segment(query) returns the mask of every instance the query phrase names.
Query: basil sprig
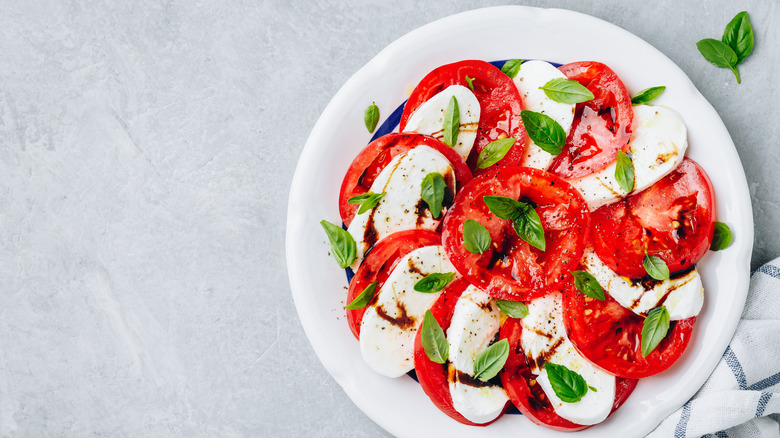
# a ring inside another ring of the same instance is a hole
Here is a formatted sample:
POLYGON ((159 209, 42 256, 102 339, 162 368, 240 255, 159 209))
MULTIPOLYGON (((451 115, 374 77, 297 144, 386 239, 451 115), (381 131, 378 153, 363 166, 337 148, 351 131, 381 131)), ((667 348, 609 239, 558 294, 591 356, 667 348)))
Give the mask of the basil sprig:
POLYGON ((449 346, 443 330, 436 319, 432 314, 430 310, 426 310, 421 328, 421 343, 427 356, 431 361, 442 364, 448 360, 448 352, 449 346))
POLYGON ((465 81, 466 79, 469 88, 473 91, 474 91, 473 81, 476 79, 468 76, 465 76, 465 81))
POLYGON ((716 251, 722 250, 728 247, 732 242, 732 234, 730 229, 726 223, 720 222, 715 223, 713 238, 710 248, 711 250, 716 251))
POLYGON ((493 141, 486 145, 484 149, 479 154, 477 162, 477 166, 479 169, 483 169, 493 165, 499 161, 505 156, 516 141, 516 139, 511 137, 493 141))
POLYGON ((473 366, 474 368, 474 378, 479 379, 485 382, 493 378, 500 372, 508 358, 509 352, 509 345, 508 340, 504 338, 493 344, 483 351, 475 358, 473 366))
POLYGON ((546 242, 544 234, 544 230, 540 218, 534 208, 529 204, 506 197, 498 196, 483 196, 483 200, 493 214, 502 219, 512 220, 514 229, 519 237, 533 246, 543 251, 546 249, 546 242))
POLYGON ((510 317, 519 319, 523 318, 529 314, 528 307, 523 303, 518 301, 502 300, 496 300, 495 303, 499 309, 510 317))
POLYGON ((501 71, 509 77, 514 79, 520 71, 521 65, 525 60, 511 59, 505 62, 501 69, 501 71))
POLYGON ((659 257, 655 256, 650 256, 645 249, 645 256, 643 260, 643 265, 646 272, 653 278, 657 280, 662 281, 668 279, 670 275, 668 267, 664 261, 664 260, 659 257))
POLYGON ((582 293, 587 296, 602 301, 605 299, 605 294, 603 289, 596 278, 587 271, 571 271, 574 278, 575 287, 582 293))
POLYGON ((556 155, 560 154, 565 143, 566 139, 566 132, 556 120, 544 114, 527 110, 522 110, 521 115, 522 121, 528 135, 538 147, 552 155, 556 155))
POLYGON ((544 86, 538 87, 544 91, 548 98, 560 103, 571 104, 586 102, 594 99, 593 93, 577 81, 564 78, 556 78, 548 81, 544 86))
POLYGON ((421 187, 421 197, 428 206, 433 218, 438 218, 440 215, 445 192, 446 184, 442 175, 437 172, 433 172, 426 175, 423 179, 421 187))
POLYGON ((633 97, 632 96, 631 101, 632 105, 646 104, 652 101, 662 94, 665 90, 666 86, 655 86, 657 87, 652 87, 642 90, 633 97))
POLYGON ((587 393, 590 388, 596 393, 596 388, 589 386, 584 378, 576 372, 571 370, 565 366, 552 363, 548 363, 543 366, 547 371, 547 375, 554 392, 563 402, 570 403, 574 403, 580 401, 587 393))
POLYGON ((720 41, 715 39, 709 38, 703 39, 697 42, 697 48, 707 61, 720 68, 728 68, 732 71, 736 78, 738 83, 742 82, 737 67, 753 50, 754 42, 754 35, 752 26, 746 10, 737 14, 727 25, 720 41))
POLYGON ((459 104, 455 96, 452 95, 445 113, 443 128, 443 142, 452 148, 457 144, 457 140, 460 126, 459 104))
POLYGON ((345 268, 351 265, 355 261, 357 254, 357 246, 353 237, 344 229, 323 219, 320 223, 327 235, 331 246, 331 252, 341 268, 345 268))
POLYGON ((666 336, 670 325, 670 316, 665 306, 658 306, 649 311, 644 321, 641 336, 641 348, 643 357, 647 357, 658 345, 666 336))
POLYGON ((492 242, 491 236, 485 227, 477 221, 468 218, 463 225, 463 239, 465 248, 470 252, 474 254, 482 254, 489 248, 492 242))
POLYGON ((378 123, 379 119, 379 109, 375 102, 365 110, 364 117, 364 122, 367 129, 369 133, 373 133, 378 123))
POLYGON ((362 214, 376 206, 379 201, 385 194, 384 192, 380 193, 367 192, 350 198, 346 201, 351 204, 361 205, 356 214, 362 214))
POLYGON ((426 293, 438 292, 442 290, 455 278, 455 272, 449 272, 447 273, 432 273, 417 281, 413 287, 415 291, 426 293))
POLYGON ((344 308, 353 310, 358 309, 362 309, 369 305, 373 298, 375 294, 378 285, 379 284, 375 281, 371 283, 344 308))
POLYGON ((635 183, 635 173, 632 159, 623 151, 618 151, 615 172, 615 178, 622 190, 629 193, 633 190, 635 183))

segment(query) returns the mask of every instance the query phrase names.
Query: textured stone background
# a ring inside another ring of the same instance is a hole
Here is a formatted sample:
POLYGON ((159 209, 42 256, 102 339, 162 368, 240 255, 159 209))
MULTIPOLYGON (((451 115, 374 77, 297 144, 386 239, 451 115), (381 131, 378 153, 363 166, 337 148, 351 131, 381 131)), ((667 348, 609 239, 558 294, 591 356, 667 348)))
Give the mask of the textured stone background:
MULTIPOLYGON (((0 1, 0 355, 0 436, 84 435, 139 436, 376 436, 384 433, 357 409, 318 363, 302 331, 290 295, 283 258, 287 195, 298 156, 317 117, 341 84, 392 40, 430 21, 476 6, 466 1, 395 1, 359 0, 222 2, 97 2, 0 1)), ((738 148, 749 181, 757 228, 753 268, 780 254, 780 194, 775 190, 780 116, 775 72, 780 62, 780 15, 777 2, 712 0, 700 2, 624 0, 594 1, 528 1, 528 5, 570 8, 610 21, 644 38, 681 66, 721 115, 738 148), (740 67, 744 83, 738 86, 729 71, 711 67, 695 50, 697 39, 719 36, 735 12, 747 9, 751 14, 757 38, 755 53, 740 67)))

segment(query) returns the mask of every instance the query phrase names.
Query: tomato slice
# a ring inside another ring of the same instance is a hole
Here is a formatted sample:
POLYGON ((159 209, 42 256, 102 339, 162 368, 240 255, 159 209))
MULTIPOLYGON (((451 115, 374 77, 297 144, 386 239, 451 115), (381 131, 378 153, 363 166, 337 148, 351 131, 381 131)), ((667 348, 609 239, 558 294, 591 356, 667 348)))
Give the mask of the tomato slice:
MULTIPOLYGON (((557 415, 540 385, 536 384, 536 376, 532 373, 522 346, 522 325, 520 319, 508 318, 502 327, 498 337, 502 339, 507 339, 510 346, 510 353, 504 368, 499 375, 503 385, 513 404, 534 423, 559 431, 576 431, 585 429, 591 426, 576 424, 557 415)), ((614 404, 611 412, 617 410, 626 400, 636 386, 637 380, 617 377, 616 382, 616 388, 614 404)))
POLYGON ((526 140, 526 135, 520 115, 523 108, 522 99, 512 79, 491 64, 478 60, 466 60, 437 67, 423 78, 414 90, 405 105, 400 124, 400 130, 403 131, 410 116, 419 106, 449 86, 458 85, 469 87, 466 77, 472 79, 473 92, 480 105, 480 119, 474 146, 467 162, 474 173, 478 174, 486 172, 476 167, 477 157, 487 144, 498 139, 512 137, 518 140, 497 166, 512 166, 521 164, 526 140))
MULTIPOLYGON (((374 281, 378 282, 377 293, 387 279, 400 258, 414 250, 426 246, 441 245, 441 234, 426 230, 408 230, 391 234, 377 243, 370 251, 351 280, 346 303, 350 303, 367 287, 374 281)), ((360 325, 366 308, 361 309, 346 309, 347 322, 355 337, 359 339, 360 325)))
POLYGON ((420 145, 431 147, 441 153, 452 163, 458 187, 465 185, 472 177, 471 172, 457 152, 442 142, 431 137, 414 133, 393 133, 380 137, 366 146, 353 161, 347 171, 340 190, 339 201, 339 209, 342 220, 348 227, 359 206, 347 202, 350 198, 364 193, 368 191, 376 178, 395 156, 406 152, 420 145))
POLYGON ((711 244, 714 230, 715 218, 714 190, 708 177, 702 168, 692 160, 685 158, 678 168, 645 190, 620 202, 602 207, 592 213, 592 244, 597 255, 611 269, 620 275, 638 279, 647 275, 643 266, 645 251, 664 260, 672 273, 689 269, 704 256, 711 244))
POLYGON ((519 300, 528 300, 562 288, 569 271, 578 265, 586 244, 589 226, 589 211, 586 203, 580 194, 565 181, 549 173, 535 169, 520 167, 502 167, 475 178, 458 193, 443 223, 443 242, 447 255, 457 270, 473 284, 498 299, 519 300), (494 216, 483 201, 485 195, 507 197, 529 203, 535 207, 545 231, 546 251, 541 251, 518 237, 511 222, 494 216), (491 236, 492 244, 483 254, 473 254, 465 248, 463 238, 463 225, 467 219, 473 219, 486 227, 491 236))
POLYGON ((563 298, 564 321, 569 339, 582 355, 606 372, 620 377, 637 379, 651 376, 666 370, 681 356, 689 341, 695 321, 695 317, 677 321, 672 321, 667 335, 655 349, 645 358, 641 352, 641 335, 644 319, 619 304, 607 293, 604 301, 588 297, 579 292, 571 281, 563 298))
POLYGON ((602 169, 614 161, 619 150, 627 151, 630 138, 633 113, 629 94, 619 77, 605 64, 590 61, 565 64, 558 69, 570 79, 575 80, 590 90, 595 95, 593 100, 576 105, 573 124, 564 148, 550 166, 549 171, 567 179, 580 177, 602 169))

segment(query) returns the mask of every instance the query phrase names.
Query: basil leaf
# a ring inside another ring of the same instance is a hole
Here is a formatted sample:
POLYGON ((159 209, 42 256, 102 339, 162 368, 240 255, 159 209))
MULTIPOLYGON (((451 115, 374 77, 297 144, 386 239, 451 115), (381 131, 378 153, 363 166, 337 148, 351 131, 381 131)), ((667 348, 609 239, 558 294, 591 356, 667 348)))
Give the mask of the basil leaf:
POLYGON ((598 392, 597 388, 596 388, 592 386, 588 385, 588 387, 591 391, 596 392, 598 392))
POLYGON ((724 33, 722 37, 722 42, 726 44, 732 48, 736 54, 738 59, 736 64, 740 63, 752 52, 754 44, 754 35, 752 26, 750 20, 746 11, 742 11, 735 16, 728 24, 725 29, 724 33))
POLYGON ((350 198, 349 198, 347 202, 353 204, 357 204, 361 206, 357 212, 357 214, 362 214, 376 206, 379 201, 386 193, 377 193, 367 192, 350 198))
POLYGON ((495 303, 499 309, 510 317, 515 318, 523 318, 528 315, 529 311, 527 306, 523 303, 518 301, 502 300, 496 300, 495 303))
POLYGON ((414 288, 415 291, 426 293, 437 292, 443 290, 455 277, 455 272, 450 272, 448 273, 432 273, 426 276, 415 283, 414 288))
POLYGON ((486 145, 484 149, 479 154, 477 162, 477 167, 483 169, 495 164, 505 156, 516 141, 514 138, 506 138, 502 139, 496 140, 486 145))
POLYGON ((523 204, 520 202, 510 198, 501 196, 483 196, 483 200, 491 212, 496 216, 502 219, 514 220, 518 214, 518 210, 523 204))
POLYGON ((509 77, 513 79, 518 75, 521 65, 525 60, 511 59, 506 61, 500 70, 509 77))
POLYGON ((522 110, 521 115, 522 121, 528 135, 538 147, 552 155, 556 155, 560 154, 565 143, 566 139, 566 132, 557 121, 544 114, 527 110, 522 110))
POLYGON ((631 101, 632 105, 646 104, 652 101, 662 94, 665 90, 666 86, 657 86, 642 90, 633 97, 632 96, 631 101))
POLYGON ((347 309, 362 309, 369 305, 373 298, 375 294, 378 285, 379 284, 375 281, 371 283, 344 308, 347 309))
POLYGON ((544 85, 540 87, 550 99, 560 103, 571 104, 586 102, 594 99, 593 93, 577 81, 564 78, 557 78, 549 81, 544 85))
POLYGON ((624 151, 618 151, 615 173, 615 178, 622 190, 629 193, 633 190, 635 182, 635 175, 633 162, 629 156, 624 151))
POLYGON ((644 321, 641 336, 641 348, 643 357, 647 357, 658 345, 665 337, 668 331, 670 324, 670 316, 665 306, 660 306, 654 308, 648 312, 647 316, 644 321))
POLYGON ((373 133, 378 123, 379 119, 379 109, 374 102, 365 110, 364 117, 364 122, 367 129, 369 133, 373 133))
POLYGON ((737 83, 742 83, 736 66, 739 60, 737 55, 733 49, 724 42, 710 38, 697 41, 697 48, 707 61, 718 67, 731 69, 737 79, 737 83))
POLYGON ((438 218, 440 215, 445 192, 446 184, 442 175, 437 172, 433 172, 426 175, 422 181, 421 192, 421 196, 428 206, 433 218, 438 218))
POLYGON ((521 213, 513 221, 513 227, 518 236, 526 242, 542 251, 545 251, 546 245, 544 230, 540 218, 535 210, 529 204, 521 203, 521 207, 517 210, 521 213))
POLYGON ((327 221, 323 220, 320 223, 327 235, 331 246, 331 252, 341 268, 346 268, 351 265, 355 261, 357 252, 357 246, 353 237, 344 229, 327 221))
POLYGON ((449 346, 443 330, 433 315, 430 310, 426 310, 421 328, 421 343, 427 356, 431 361, 442 364, 448 360, 448 350, 449 346))
POLYGON ((667 265, 660 257, 648 255, 647 251, 645 249, 645 256, 643 260, 643 265, 646 272, 653 278, 657 280, 661 281, 669 279, 669 270, 667 265))
POLYGON ((482 254, 489 248, 492 242, 491 236, 485 227, 477 221, 468 218, 463 225, 463 239, 465 248, 470 252, 474 254, 482 254))
POLYGON ((457 140, 460 126, 459 106, 456 97, 452 96, 446 109, 443 128, 443 142, 452 148, 457 144, 457 140))
POLYGON ((571 271, 574 278, 575 287, 582 293, 587 296, 602 301, 605 299, 605 294, 603 289, 594 276, 585 271, 571 271))
POLYGON ((732 236, 731 231, 727 224, 720 222, 716 222, 715 225, 713 239, 710 248, 711 250, 716 251, 722 250, 728 247, 732 242, 732 236))
POLYGON ((474 91, 473 81, 476 79, 468 76, 466 76, 465 79, 467 82, 469 88, 473 91, 474 91))
POLYGON ((508 358, 509 352, 509 344, 507 339, 502 339, 493 344, 479 354, 474 361, 474 378, 479 379, 483 381, 487 381, 493 378, 500 372, 508 358))
POLYGON ((548 363, 543 366, 547 371, 547 375, 554 392, 563 402, 572 403, 578 402, 587 394, 588 388, 587 382, 582 376, 563 365, 559 365, 552 363, 548 363))

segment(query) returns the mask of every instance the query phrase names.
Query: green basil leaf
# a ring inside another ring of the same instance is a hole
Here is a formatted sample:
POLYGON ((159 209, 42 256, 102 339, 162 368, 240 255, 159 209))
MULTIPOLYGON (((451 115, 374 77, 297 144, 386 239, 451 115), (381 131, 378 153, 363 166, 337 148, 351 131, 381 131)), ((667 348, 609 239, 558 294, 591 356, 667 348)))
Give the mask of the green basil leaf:
POLYGON ((736 66, 739 60, 737 55, 733 49, 724 42, 710 38, 697 41, 697 48, 707 61, 718 67, 731 69, 737 79, 737 83, 742 83, 736 66))
POLYGON ((522 121, 528 135, 531 139, 538 147, 552 155, 556 155, 560 154, 566 141, 566 132, 557 121, 544 114, 527 110, 522 110, 521 115, 522 121))
POLYGON ((443 176, 437 172, 433 172, 426 175, 422 181, 421 192, 421 196, 428 206, 433 218, 438 218, 441 212, 446 186, 443 176))
POLYGON ((713 239, 710 248, 711 250, 716 251, 722 250, 728 247, 732 242, 732 236, 731 231, 727 224, 720 222, 716 222, 714 232, 713 239))
POLYGON ((515 318, 523 318, 528 315, 529 311, 527 306, 523 303, 518 301, 502 300, 496 300, 495 303, 499 309, 510 317, 515 318))
POLYGON ((516 77, 520 70, 522 64, 525 60, 511 59, 506 61, 500 70, 509 77, 513 79, 516 77))
POLYGON ((731 20, 726 27, 721 41, 732 48, 738 57, 737 64, 741 63, 753 50, 754 42, 754 35, 752 26, 750 20, 746 11, 742 11, 731 20))
POLYGON ((656 256, 649 256, 645 249, 645 256, 643 260, 643 265, 646 272, 653 278, 660 281, 664 280, 669 279, 669 269, 664 260, 656 256))
POLYGON ((371 283, 344 308, 349 309, 362 309, 369 305, 373 298, 375 294, 378 285, 379 284, 375 281, 371 283))
POLYGON ((593 93, 577 81, 564 78, 557 78, 549 81, 544 85, 540 87, 550 99, 560 103, 571 104, 586 102, 594 99, 593 93))
POLYGON ((633 162, 629 156, 624 151, 618 151, 615 173, 615 178, 623 191, 629 193, 633 190, 635 182, 635 174, 633 162))
POLYGON ((470 252, 474 254, 482 254, 489 248, 492 242, 491 236, 485 227, 477 221, 468 218, 463 225, 463 239, 465 248, 470 252))
POLYGON ((438 322, 432 314, 430 310, 426 310, 421 328, 421 343, 427 356, 431 361, 442 364, 448 360, 448 350, 449 346, 443 330, 438 322))
POLYGON ((487 381, 493 378, 500 372, 508 358, 509 352, 509 344, 507 339, 503 339, 493 344, 479 354, 474 361, 474 378, 479 379, 483 381, 487 381))
POLYGON ((517 210, 521 213, 513 220, 513 227, 520 238, 542 251, 545 251, 546 243, 543 227, 540 218, 535 210, 529 204, 521 203, 521 207, 517 210))
POLYGON ((605 294, 603 289, 594 276, 585 271, 571 271, 574 278, 575 287, 582 293, 587 296, 602 301, 605 299, 605 294))
POLYGON ((588 385, 588 387, 591 391, 596 392, 598 392, 597 388, 596 388, 592 386, 588 385))
POLYGON ((367 129, 369 133, 373 133, 378 123, 379 119, 379 109, 375 102, 365 110, 364 117, 364 122, 367 129))
POLYGON ((327 235, 331 246, 331 252, 341 268, 347 268, 355 261, 357 253, 357 246, 353 237, 344 229, 327 221, 323 220, 320 223, 327 235))
POLYGON ((446 109, 443 128, 443 142, 452 148, 457 144, 457 140, 460 126, 460 118, 458 101, 455 96, 452 96, 446 109))
POLYGON ((386 193, 377 193, 367 192, 348 199, 348 203, 357 204, 361 206, 357 212, 357 214, 362 214, 371 209, 375 207, 379 201, 386 193))
POLYGON ((654 308, 648 312, 647 316, 644 321, 641 336, 641 348, 643 357, 647 357, 665 337, 668 331, 670 324, 670 316, 665 306, 660 306, 654 308))
POLYGON ((473 81, 476 79, 468 76, 465 77, 469 88, 473 91, 474 91, 473 81))
POLYGON ((570 403, 574 403, 579 401, 587 394, 588 388, 587 382, 582 376, 563 365, 559 365, 552 363, 548 363, 543 366, 547 371, 547 375, 554 392, 563 402, 570 403))
POLYGON ((652 101, 662 94, 665 90, 666 86, 657 86, 642 90, 633 97, 632 96, 631 101, 632 105, 646 104, 652 101))
POLYGON ((483 169, 495 164, 505 156, 516 141, 514 138, 506 138, 502 139, 496 140, 486 145, 484 149, 480 153, 477 162, 477 167, 483 169))
POLYGON ((414 288, 415 291, 426 293, 438 292, 444 289, 454 278, 456 274, 452 271, 447 273, 432 273, 426 276, 415 283, 414 288))
POLYGON ((522 205, 522 203, 511 198, 500 196, 483 196, 483 200, 488 208, 494 215, 502 219, 507 219, 512 220, 518 216, 518 210, 522 205))

